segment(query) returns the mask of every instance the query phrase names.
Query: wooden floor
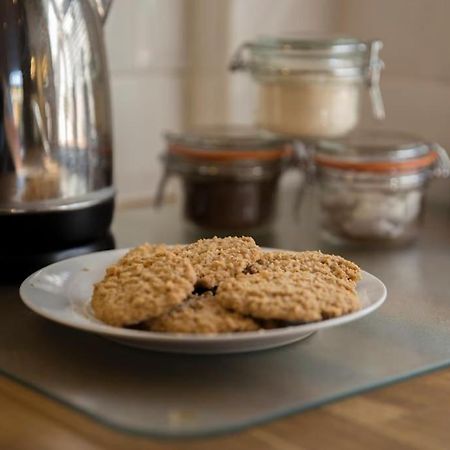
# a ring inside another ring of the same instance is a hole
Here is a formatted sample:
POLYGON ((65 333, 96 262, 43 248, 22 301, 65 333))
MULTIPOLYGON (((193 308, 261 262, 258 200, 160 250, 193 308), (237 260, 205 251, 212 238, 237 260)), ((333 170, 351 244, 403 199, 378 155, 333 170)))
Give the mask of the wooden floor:
POLYGON ((443 370, 345 400, 314 410, 279 420, 272 423, 227 436, 197 440, 171 440, 165 441, 131 437, 111 430, 71 410, 5 378, 0 377, 0 450, 28 449, 33 450, 101 450, 131 449, 166 450, 170 449, 191 450, 313 450, 394 449, 443 450, 450 449, 450 368, 443 370))

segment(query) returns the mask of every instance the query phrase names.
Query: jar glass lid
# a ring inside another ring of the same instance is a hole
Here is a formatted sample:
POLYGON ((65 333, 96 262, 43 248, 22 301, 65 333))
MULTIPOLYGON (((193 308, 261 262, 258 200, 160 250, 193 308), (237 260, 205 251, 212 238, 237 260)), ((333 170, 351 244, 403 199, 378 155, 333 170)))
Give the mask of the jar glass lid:
POLYGON ((434 163, 438 156, 432 145, 424 140, 414 135, 397 131, 383 130, 362 130, 340 139, 318 141, 316 148, 315 162, 319 165, 345 169, 368 170, 414 169, 429 166, 434 163))
POLYGON ((168 149, 169 153, 196 158, 216 160, 224 159, 228 160, 239 159, 275 159, 283 156, 290 152, 290 145, 287 139, 263 130, 248 127, 238 126, 209 126, 194 128, 184 132, 176 133, 168 133, 165 135, 168 143, 168 149))
POLYGON ((356 54, 368 52, 371 42, 365 41, 352 37, 341 35, 298 34, 286 34, 274 37, 268 36, 261 36, 250 44, 254 49, 267 50, 274 50, 286 52, 289 51, 327 51, 334 54, 338 53, 343 54, 356 54))
POLYGON ((381 40, 362 40, 352 37, 345 36, 292 34, 293 35, 263 36, 251 41, 243 43, 234 54, 230 66, 231 70, 249 70, 256 75, 293 75, 307 71, 331 71, 340 76, 367 75, 369 69, 377 73, 382 69, 383 64, 379 57, 379 52, 383 46, 381 40))

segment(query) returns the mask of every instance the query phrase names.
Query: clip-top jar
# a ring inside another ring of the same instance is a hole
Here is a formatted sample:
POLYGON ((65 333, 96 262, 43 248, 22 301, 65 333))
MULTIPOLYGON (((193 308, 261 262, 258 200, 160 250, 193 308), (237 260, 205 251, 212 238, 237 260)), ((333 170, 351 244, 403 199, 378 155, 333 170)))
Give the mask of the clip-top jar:
POLYGON ((169 174, 181 176, 184 195, 184 215, 192 223, 204 229, 221 232, 248 232, 258 230, 270 224, 275 214, 277 190, 280 176, 289 163, 291 155, 291 148, 287 141, 268 132, 239 127, 205 127, 183 133, 170 133, 166 134, 167 144, 167 151, 164 157, 166 168, 165 180, 169 174))
POLYGON ((379 85, 383 63, 378 55, 383 43, 379 40, 363 41, 348 37, 329 37, 295 36, 283 37, 263 37, 253 42, 244 43, 235 54, 229 67, 233 70, 248 70, 259 85, 258 125, 271 131, 309 139, 339 137, 353 130, 359 121, 362 89, 367 86, 371 98, 374 116, 379 119, 384 118, 384 108, 379 85))
POLYGON ((417 236, 423 211, 426 189, 430 180, 434 177, 448 176, 450 168, 448 154, 439 145, 430 143, 409 134, 390 131, 361 131, 342 139, 321 141, 317 144, 314 158, 315 162, 316 176, 319 187, 319 199, 321 211, 322 228, 327 236, 335 241, 374 241, 388 243, 406 242, 417 236))

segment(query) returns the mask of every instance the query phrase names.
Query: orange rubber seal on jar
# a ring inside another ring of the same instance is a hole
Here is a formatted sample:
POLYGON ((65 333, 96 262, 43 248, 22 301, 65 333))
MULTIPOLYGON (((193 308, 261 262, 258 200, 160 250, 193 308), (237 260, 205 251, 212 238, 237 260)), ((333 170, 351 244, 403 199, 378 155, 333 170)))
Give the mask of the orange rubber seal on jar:
POLYGON ((280 148, 275 148, 270 150, 262 149, 255 149, 242 151, 230 150, 217 150, 195 149, 178 145, 170 145, 168 149, 169 153, 184 156, 191 158, 204 160, 219 161, 254 160, 275 160, 292 154, 292 148, 287 145, 280 148))
POLYGON ((345 161, 338 161, 322 156, 316 156, 315 159, 316 164, 321 166, 339 169, 346 169, 358 171, 383 172, 396 171, 408 171, 415 170, 427 167, 433 164, 438 159, 438 154, 433 151, 423 156, 415 159, 404 161, 397 161, 369 162, 361 163, 345 161))

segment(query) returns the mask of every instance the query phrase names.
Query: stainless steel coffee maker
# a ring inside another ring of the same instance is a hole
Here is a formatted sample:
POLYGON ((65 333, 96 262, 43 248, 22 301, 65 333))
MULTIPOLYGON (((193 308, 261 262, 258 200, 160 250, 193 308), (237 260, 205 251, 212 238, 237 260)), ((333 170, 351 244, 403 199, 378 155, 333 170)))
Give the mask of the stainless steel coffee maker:
POLYGON ((112 145, 109 84, 102 26, 112 0, 0 0, 0 244, 0 248, 39 248, 74 245, 96 239, 107 231, 111 223, 114 206, 114 189, 112 183, 112 145))

